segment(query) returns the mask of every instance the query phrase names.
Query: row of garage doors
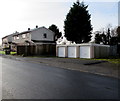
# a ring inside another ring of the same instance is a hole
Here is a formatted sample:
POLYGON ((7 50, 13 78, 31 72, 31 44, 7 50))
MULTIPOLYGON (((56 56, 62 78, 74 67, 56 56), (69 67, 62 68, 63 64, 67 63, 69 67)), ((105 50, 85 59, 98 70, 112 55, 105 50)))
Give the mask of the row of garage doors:
POLYGON ((87 43, 89 44, 85 43, 87 44, 83 44, 69 45, 57 45, 57 46, 56 52, 58 53, 56 53, 58 57, 63 57, 78 58, 105 58, 109 56, 110 52, 110 46, 108 45, 92 44, 94 43, 91 44, 87 43))
POLYGON ((65 57, 78 58, 76 57, 83 58, 91 58, 90 48, 92 47, 88 46, 83 46, 77 47, 72 46, 68 47, 58 47, 57 51, 58 49, 57 55, 58 53, 58 57, 65 57))

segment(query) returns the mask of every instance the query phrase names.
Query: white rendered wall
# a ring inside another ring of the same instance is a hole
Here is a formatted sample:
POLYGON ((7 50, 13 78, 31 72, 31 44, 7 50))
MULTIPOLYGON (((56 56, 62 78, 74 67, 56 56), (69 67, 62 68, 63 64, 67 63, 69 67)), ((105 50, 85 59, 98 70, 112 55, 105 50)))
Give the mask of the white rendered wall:
POLYGON ((45 41, 54 41, 54 33, 51 31, 43 27, 41 28, 40 28, 31 32, 30 35, 31 33, 31 40, 45 41), (45 33, 47 37, 45 38, 44 39, 44 35, 45 33))

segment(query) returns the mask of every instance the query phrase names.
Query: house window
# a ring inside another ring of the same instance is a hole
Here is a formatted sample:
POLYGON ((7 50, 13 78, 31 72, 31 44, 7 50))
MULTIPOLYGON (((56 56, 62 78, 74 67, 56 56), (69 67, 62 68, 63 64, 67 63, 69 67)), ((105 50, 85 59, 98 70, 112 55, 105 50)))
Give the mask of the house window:
POLYGON ((26 34, 22 34, 22 38, 26 38, 26 34))
POLYGON ((19 39, 19 36, 17 36, 16 39, 19 39))
POLYGON ((45 32, 43 35, 43 38, 47 38, 47 34, 45 32))
POLYGON ((17 38, 17 36, 14 36, 13 39, 16 40, 17 38))

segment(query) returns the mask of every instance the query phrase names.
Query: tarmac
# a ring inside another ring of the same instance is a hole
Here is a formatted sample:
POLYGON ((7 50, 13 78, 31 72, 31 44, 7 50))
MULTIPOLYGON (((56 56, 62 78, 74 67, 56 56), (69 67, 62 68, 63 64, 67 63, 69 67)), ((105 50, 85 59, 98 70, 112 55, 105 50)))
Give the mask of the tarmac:
POLYGON ((110 62, 98 60, 86 59, 80 59, 66 58, 50 57, 26 57, 18 56, 6 55, 2 55, 2 57, 7 58, 14 59, 18 61, 37 63, 43 63, 44 65, 48 65, 53 66, 58 68, 62 68, 66 69, 79 71, 84 72, 92 73, 98 75, 107 76, 115 78, 119 78, 120 80, 120 74, 119 76, 120 69, 120 65, 118 64, 108 63, 110 62))

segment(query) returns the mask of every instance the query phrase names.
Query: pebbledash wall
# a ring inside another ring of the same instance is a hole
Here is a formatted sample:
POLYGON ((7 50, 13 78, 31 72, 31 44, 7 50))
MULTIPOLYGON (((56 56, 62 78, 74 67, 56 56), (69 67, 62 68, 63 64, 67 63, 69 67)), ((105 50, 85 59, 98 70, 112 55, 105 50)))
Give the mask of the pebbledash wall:
POLYGON ((104 45, 89 43, 85 43, 83 44, 66 45, 57 45, 56 48, 56 54, 58 57, 62 57, 77 58, 104 58, 109 56, 110 54, 109 55, 110 51, 110 46, 108 45, 104 45))

